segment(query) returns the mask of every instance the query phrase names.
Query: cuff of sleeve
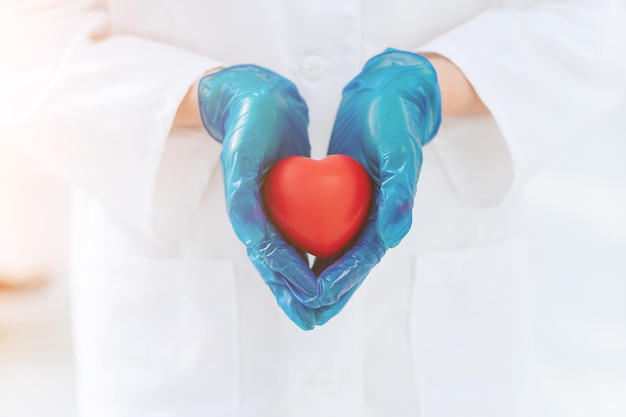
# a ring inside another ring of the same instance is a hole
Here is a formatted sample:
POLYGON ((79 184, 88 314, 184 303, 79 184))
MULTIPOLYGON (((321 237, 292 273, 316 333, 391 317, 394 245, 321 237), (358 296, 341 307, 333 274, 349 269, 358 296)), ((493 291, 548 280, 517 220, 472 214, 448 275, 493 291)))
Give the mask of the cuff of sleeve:
POLYGON ((117 207, 117 212, 126 218, 129 223, 148 235, 161 240, 171 240, 177 238, 184 230, 199 206, 212 173, 219 160, 220 146, 201 128, 172 128, 173 122, 180 104, 191 87, 203 75, 215 69, 225 67, 224 63, 210 59, 182 50, 171 48, 171 56, 161 56, 160 60, 169 63, 163 77, 169 78, 167 87, 163 89, 159 103, 162 124, 153 138, 155 150, 143 176, 146 184, 137 189, 144 193, 134 210, 122 205, 117 207))
MULTIPOLYGON (((624 99, 623 91, 616 87, 623 76, 616 76, 616 69, 624 69, 624 60, 620 59, 623 42, 617 42, 617 33, 623 32, 623 13, 618 9, 612 10, 606 0, 601 2, 571 3, 539 2, 519 8, 497 8, 488 10, 420 47, 418 51, 436 53, 449 59, 461 70, 491 113, 491 122, 499 133, 495 134, 502 143, 489 145, 499 149, 500 163, 490 163, 485 156, 473 155, 475 161, 482 159, 485 168, 494 168, 489 177, 510 177, 510 185, 505 190, 500 186, 488 199, 495 201, 503 199, 527 180, 571 135, 617 106, 624 99)), ((469 143, 481 138, 459 132, 457 136, 460 147, 453 159, 468 159, 468 150, 491 153, 485 146, 469 143)), ((450 176, 457 187, 467 194, 476 174, 469 166, 460 164, 450 176)), ((433 143, 452 154, 453 149, 438 138, 433 143)))
MULTIPOLYGON (((491 74, 487 67, 489 60, 485 60, 481 53, 466 47, 476 42, 479 46, 481 41, 474 38, 475 31, 470 22, 451 30, 420 47, 416 52, 421 53, 436 53, 452 61, 464 74, 490 112, 491 116, 445 118, 439 134, 432 144, 440 158, 459 197, 473 205, 481 206, 498 204, 512 192, 520 181, 521 168, 526 165, 523 154, 516 147, 514 130, 502 105, 502 100, 515 99, 511 97, 501 97, 492 87, 490 79, 498 74, 491 74)), ((493 48, 487 48, 486 53, 493 53, 493 48)))
POLYGON ((446 117, 443 121, 437 137, 431 143, 445 169, 458 197, 463 201, 473 206, 491 206, 499 204, 511 194, 520 181, 520 167, 525 164, 518 159, 522 156, 515 148, 515 142, 507 139, 505 132, 509 132, 509 139, 513 130, 507 128, 507 115, 497 113, 497 106, 490 105, 500 99, 491 89, 488 82, 481 83, 481 79, 489 77, 482 73, 481 64, 466 53, 455 39, 460 34, 449 33, 419 48, 418 53, 436 53, 452 61, 464 74, 472 84, 478 95, 490 111, 490 116, 446 117))
POLYGON ((206 72, 225 65, 221 62, 178 48, 142 39, 131 39, 125 41, 137 43, 136 49, 142 51, 143 62, 139 71, 134 72, 139 77, 142 72, 149 80, 144 85, 156 92, 143 104, 146 117, 133 127, 136 143, 131 148, 127 159, 129 163, 124 169, 126 178, 119 178, 120 184, 115 197, 108 193, 98 196, 113 212, 147 235, 164 240, 172 239, 181 234, 199 205, 212 171, 219 159, 220 149, 203 129, 171 129, 180 104, 191 87, 206 72))
POLYGON ((151 222, 144 225, 143 231, 158 239, 166 241, 176 239, 185 229, 200 205, 206 191, 206 187, 215 168, 219 163, 219 154, 222 146, 216 141, 212 140, 204 130, 198 129, 177 128, 172 131, 164 146, 163 153, 155 183, 151 207, 149 209, 151 222))

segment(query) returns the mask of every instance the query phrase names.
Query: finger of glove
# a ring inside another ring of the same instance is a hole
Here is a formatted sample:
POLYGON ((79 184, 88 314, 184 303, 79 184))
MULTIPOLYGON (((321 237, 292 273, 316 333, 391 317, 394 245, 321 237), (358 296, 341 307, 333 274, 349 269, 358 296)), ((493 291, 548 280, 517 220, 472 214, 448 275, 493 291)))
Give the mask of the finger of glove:
POLYGON ((286 242, 274 227, 268 222, 268 234, 267 239, 255 246, 248 248, 248 256, 268 285, 277 283, 289 288, 295 298, 308 306, 317 307, 318 292, 317 279, 313 272, 308 265, 307 259, 286 242))
POLYGON ((240 240, 247 246, 255 245, 264 238, 266 230, 266 224, 260 192, 260 183, 265 172, 276 158, 283 133, 281 123, 283 116, 281 112, 272 105, 271 100, 248 99, 240 101, 239 106, 234 106, 228 120, 227 133, 224 140, 221 158, 228 213, 235 232, 240 240))
POLYGON ((316 324, 316 315, 315 310, 310 309, 299 303, 288 288, 277 284, 273 284, 269 286, 276 299, 279 306, 291 321, 304 330, 312 330, 316 324))
POLYGON ((379 190, 377 203, 379 208, 378 232, 388 247, 396 247, 411 227, 413 202, 415 196, 417 179, 422 160, 419 133, 419 127, 412 120, 416 119, 421 120, 410 104, 408 105, 396 92, 380 94, 372 90, 367 90, 354 97, 344 98, 336 119, 329 147, 329 154, 338 153, 350 155, 359 161, 368 172, 379 190))
POLYGON ((329 143, 328 154, 343 153, 354 148, 360 137, 360 128, 361 126, 359 114, 359 106, 349 97, 344 96, 341 102, 336 115, 329 143))
POLYGON ((345 254, 352 248, 358 239, 360 233, 352 239, 343 249, 334 255, 326 258, 316 258, 313 264, 312 269, 313 273, 317 276, 321 275, 329 266, 333 264, 345 254))
POLYGON ((347 294, 350 290, 360 285, 374 267, 379 263, 387 249, 384 243, 378 235, 376 225, 376 217, 374 214, 369 220, 354 246, 353 246, 342 256, 324 270, 319 276, 317 280, 319 297, 319 303, 322 307, 337 303, 343 295, 347 294))
POLYGON ((329 320, 336 316, 340 312, 341 312, 351 298, 359 287, 361 285, 357 285, 341 296, 339 300, 334 304, 328 305, 315 310, 316 324, 319 326, 326 324, 329 320))
POLYGON ((394 247, 398 245, 402 239, 409 231, 412 224, 412 211, 415 197, 417 177, 410 175, 405 175, 387 167, 381 169, 381 177, 380 190, 378 202, 379 208, 378 233, 387 247, 394 247))
POLYGON ((409 230, 412 222, 412 211, 422 160, 421 142, 419 135, 419 117, 413 113, 412 107, 398 97, 382 95, 373 108, 371 126, 371 135, 378 144, 380 165, 378 182, 379 190, 377 203, 379 208, 378 223, 378 232, 387 247, 396 247, 409 230))
POLYGON ((279 306, 290 319, 303 330, 312 330, 315 326, 315 315, 314 310, 307 308, 296 299, 292 290, 287 284, 287 282, 281 275, 276 273, 269 265, 260 258, 254 249, 249 249, 248 251, 251 261, 266 283, 272 292, 279 306))
POLYGON ((222 160, 222 168, 228 215, 235 233, 241 242, 247 246, 256 245, 265 238, 267 225, 259 188, 260 188, 261 174, 263 161, 255 154, 239 148, 232 148, 224 148, 221 156, 222 160))
MULTIPOLYGON (((242 100, 232 108, 228 120, 227 134, 225 138, 221 156, 229 214, 237 235, 242 242, 248 246, 258 243, 263 237, 266 229, 260 193, 261 182, 268 170, 282 158, 295 155, 310 156, 310 147, 307 130, 308 118, 306 104, 293 98, 294 103, 292 107, 286 107, 285 98, 270 91, 265 92, 242 100)), ((298 95, 294 86, 292 94, 298 95)))
POLYGON ((375 95, 374 92, 369 91, 358 96, 352 95, 344 95, 340 104, 331 135, 327 155, 338 154, 348 155, 360 162, 373 178, 376 173, 375 171, 378 167, 378 153, 375 145, 371 140, 369 133, 368 118, 368 109, 369 103, 375 95))

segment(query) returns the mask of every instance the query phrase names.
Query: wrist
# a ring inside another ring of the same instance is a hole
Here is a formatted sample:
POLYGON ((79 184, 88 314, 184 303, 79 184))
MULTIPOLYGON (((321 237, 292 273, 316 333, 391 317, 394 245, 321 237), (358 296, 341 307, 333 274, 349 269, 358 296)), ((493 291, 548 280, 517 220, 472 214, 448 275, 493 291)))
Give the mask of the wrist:
POLYGON ((441 94, 442 108, 442 112, 444 116, 461 116, 484 115, 489 113, 487 108, 478 95, 469 81, 462 72, 452 61, 441 55, 434 53, 421 53, 422 56, 429 60, 436 71, 441 94))
POLYGON ((202 127, 202 123, 200 113, 198 95, 198 85, 201 78, 207 75, 218 71, 222 69, 222 67, 217 67, 206 72, 198 79, 194 83, 187 92, 180 104, 177 110, 173 125, 177 127, 197 128, 202 127))
POLYGON ((186 127, 193 128, 201 126, 201 122, 198 104, 197 90, 198 82, 197 80, 192 87, 188 91, 179 106, 173 123, 175 127, 186 127))

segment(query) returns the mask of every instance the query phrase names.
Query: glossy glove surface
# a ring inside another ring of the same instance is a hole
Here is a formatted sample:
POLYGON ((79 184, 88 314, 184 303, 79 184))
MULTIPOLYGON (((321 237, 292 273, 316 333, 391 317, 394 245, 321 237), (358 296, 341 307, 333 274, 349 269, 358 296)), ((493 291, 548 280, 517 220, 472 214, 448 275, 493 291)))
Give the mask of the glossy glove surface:
POLYGON ((410 229, 412 221, 412 209, 422 162, 422 147, 436 135, 441 122, 441 100, 437 77, 434 69, 426 58, 410 52, 388 49, 367 62, 359 75, 346 85, 333 129, 328 154, 346 154, 358 160, 367 170, 375 185, 374 204, 363 231, 354 245, 343 254, 331 259, 317 260, 314 269, 319 275, 320 299, 316 301, 327 306, 316 310, 317 324, 323 324, 339 312, 376 264, 381 260, 388 248, 396 246, 410 229))
POLYGON ((236 235, 246 246, 249 257, 273 293, 279 305, 292 321, 305 330, 315 327, 315 311, 304 306, 303 302, 313 303, 317 296, 316 278, 308 265, 305 254, 299 253, 285 241, 266 216, 260 194, 261 182, 267 171, 282 158, 295 155, 310 156, 310 146, 307 132, 308 122, 308 108, 292 82, 267 69, 252 65, 241 65, 226 68, 202 78, 199 83, 198 90, 200 113, 204 127, 215 139, 222 143, 221 159, 228 214, 236 235))

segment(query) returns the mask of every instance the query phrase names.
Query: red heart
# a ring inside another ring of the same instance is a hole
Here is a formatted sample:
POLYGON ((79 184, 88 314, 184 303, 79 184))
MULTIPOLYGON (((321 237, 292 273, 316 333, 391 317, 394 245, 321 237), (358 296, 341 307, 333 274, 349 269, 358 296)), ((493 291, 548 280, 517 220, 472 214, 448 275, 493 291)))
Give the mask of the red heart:
POLYGON ((372 195, 370 179, 364 168, 354 159, 345 155, 332 155, 320 160, 316 160, 299 156, 288 157, 275 165, 268 174, 263 187, 263 197, 271 218, 281 232, 296 246, 317 257, 327 258, 341 251, 359 231, 368 213, 372 195))

